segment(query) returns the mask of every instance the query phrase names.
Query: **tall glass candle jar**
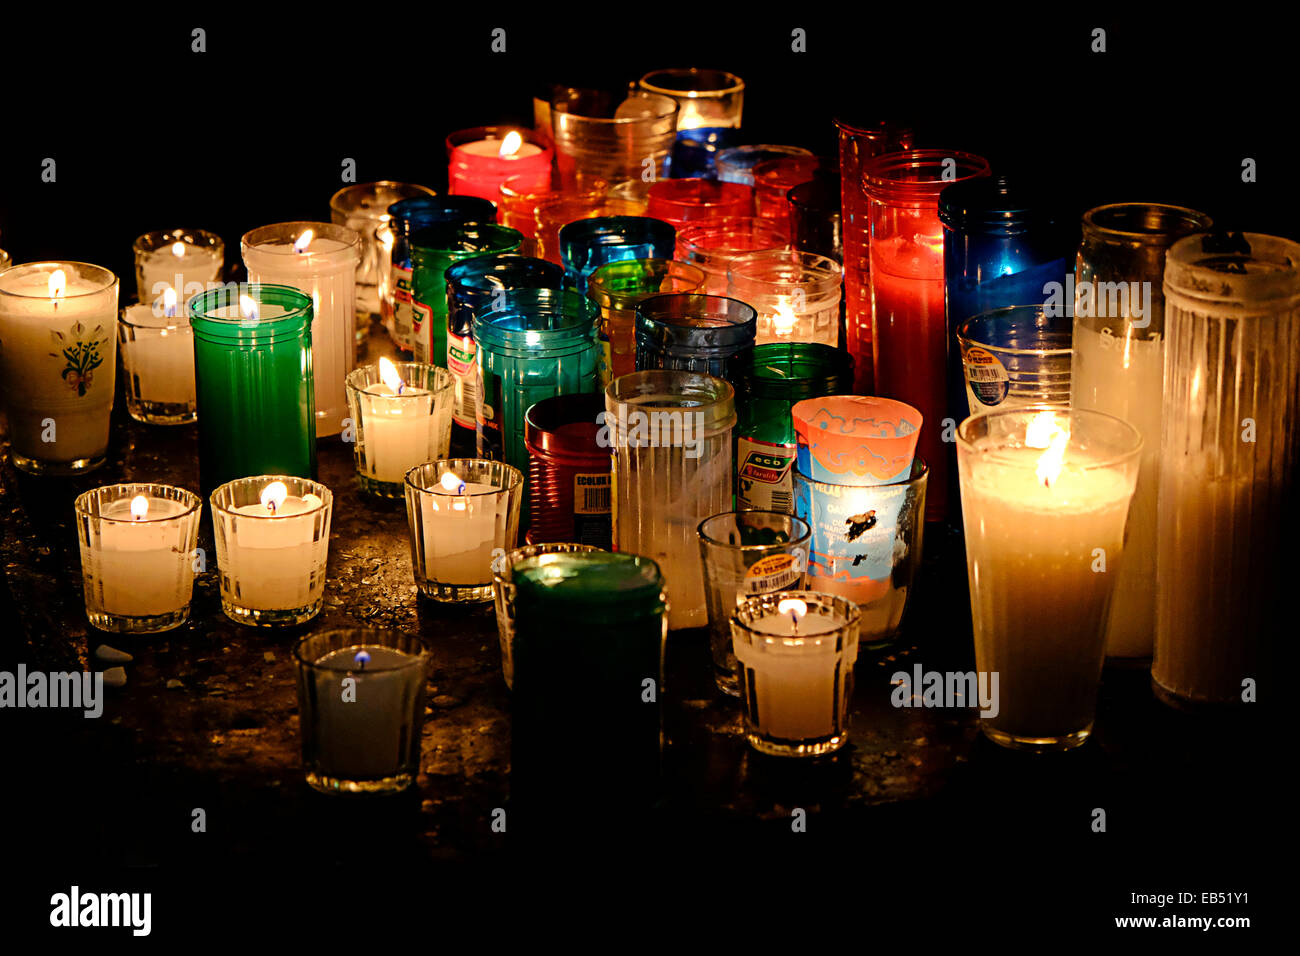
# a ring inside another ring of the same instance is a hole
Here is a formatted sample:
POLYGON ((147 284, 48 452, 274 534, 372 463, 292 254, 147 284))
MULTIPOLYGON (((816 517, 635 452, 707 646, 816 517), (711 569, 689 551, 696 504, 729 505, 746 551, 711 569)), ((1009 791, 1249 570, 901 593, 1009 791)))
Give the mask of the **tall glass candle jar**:
POLYGON ((418 230, 409 236, 412 266, 412 336, 415 361, 447 368, 447 304, 445 276, 448 268, 459 261, 476 256, 517 252, 524 237, 513 229, 489 223, 440 223, 418 230))
POLYGON ((771 223, 764 220, 750 218, 729 220, 721 223, 697 223, 679 228, 677 237, 676 258, 705 270, 706 278, 702 291, 711 295, 727 295, 729 286, 729 269, 735 258, 744 253, 766 250, 786 249, 790 245, 785 235, 771 223))
POLYGON ((153 633, 178 627, 189 618, 201 500, 185 489, 159 484, 116 484, 83 493, 74 502, 80 546, 86 610, 90 623, 101 630, 131 633, 153 633))
POLYGON ((589 91, 569 89, 558 93, 551 103, 551 119, 560 182, 568 189, 587 187, 594 179, 614 183, 641 178, 648 160, 656 178, 661 178, 666 174, 665 165, 676 134, 678 103, 669 97, 651 93, 633 93, 620 102, 594 95, 589 91))
POLYGON ((587 295, 600 309, 602 318, 600 335, 603 355, 602 381, 606 385, 616 377, 635 371, 635 308, 641 301, 655 294, 696 292, 701 289, 706 277, 702 269, 665 258, 640 258, 609 263, 597 269, 588 279, 587 295))
POLYGON ((606 216, 579 220, 562 227, 559 236, 562 263, 565 270, 566 284, 585 295, 589 276, 600 267, 609 263, 631 259, 670 258, 674 249, 676 234, 672 225, 655 218, 632 216, 606 216))
POLYGON ((792 513, 794 488, 793 473, 797 439, 791 412, 794 404, 804 399, 840 393, 852 387, 852 356, 831 346, 809 343, 794 344, 770 343, 756 346, 737 386, 739 420, 736 430, 736 498, 738 507, 792 513))
POLYGON ((960 419, 997 408, 1030 405, 1070 406, 1072 319, 1063 313, 1054 315, 1049 307, 1039 305, 1007 306, 975 315, 958 324, 956 331, 958 360, 963 370, 962 387, 965 397, 954 417, 960 419))
POLYGON ((527 256, 539 255, 536 243, 536 213, 539 204, 554 195, 550 182, 536 184, 526 176, 514 175, 501 182, 497 199, 497 223, 515 229, 524 236, 520 251, 527 256))
POLYGON ((361 367, 350 373, 347 380, 349 410, 352 421, 355 464, 359 484, 364 491, 383 497, 398 498, 403 497, 405 475, 413 467, 427 461, 446 458, 449 452, 453 405, 453 380, 449 371, 425 364, 409 362, 394 363, 382 357, 378 364, 361 367))
POLYGON ((605 390, 607 435, 613 449, 614 497, 614 550, 650 556, 663 570, 671 603, 669 626, 673 628, 701 627, 707 623, 703 580, 696 538, 699 523, 711 515, 730 510, 732 495, 732 434, 736 421, 734 388, 724 380, 710 375, 686 371, 643 370, 615 379, 605 390))
MULTIPOLYGON (((916 407, 933 426, 941 423, 947 412, 947 346, 942 229, 938 216, 938 193, 950 184, 990 174, 987 161, 973 154, 940 150, 917 150, 880 156, 862 165, 862 182, 869 201, 870 231, 870 275, 873 331, 874 387, 876 394, 896 398, 916 407)), ((931 468, 930 491, 927 497, 927 520, 944 520, 948 510, 949 461, 941 427, 931 427, 922 435, 920 453, 931 468)), ((864 361, 867 357, 854 353, 855 361, 864 361)))
POLYGON ((478 386, 477 347, 473 335, 473 321, 476 316, 491 310, 496 300, 506 291, 525 288, 561 289, 565 271, 556 264, 522 255, 508 254, 478 256, 463 260, 448 268, 446 273, 448 348, 448 369, 455 379, 455 423, 470 430, 477 427, 478 386))
POLYGON ((646 211, 648 215, 680 227, 688 224, 704 222, 723 222, 739 218, 748 218, 754 215, 753 187, 732 182, 716 182, 704 179, 660 179, 649 186, 646 211))
POLYGON ((354 231, 362 236, 361 258, 356 273, 357 340, 363 343, 374 318, 386 319, 391 325, 391 314, 385 315, 384 302, 391 302, 389 257, 394 239, 390 225, 392 217, 389 211, 394 204, 407 199, 435 196, 434 191, 421 185, 390 181, 345 185, 330 198, 331 221, 354 231))
POLYGON ((752 351, 756 332, 756 311, 752 306, 731 298, 691 293, 658 294, 643 300, 636 308, 636 366, 638 371, 654 369, 676 369, 700 372, 736 381, 752 351))
POLYGON ((483 126, 453 132, 447 136, 449 194, 469 195, 496 202, 502 182, 516 176, 533 187, 550 186, 553 154, 552 147, 527 129, 501 126, 483 126))
POLYGON ((128 412, 135 420, 151 424, 185 424, 196 420, 196 399, 192 331, 184 312, 176 309, 174 292, 164 298, 169 304, 165 314, 158 314, 153 306, 138 303, 123 310, 118 325, 119 347, 121 352, 128 412))
POLYGON ((528 478, 530 526, 525 539, 530 544, 542 542, 579 542, 606 549, 612 547, 610 446, 599 441, 605 412, 604 397, 598 393, 555 396, 539 401, 525 412, 525 445, 529 454, 528 478))
POLYGON ((308 478, 316 475, 312 326, 312 299, 302 291, 284 286, 245 285, 216 288, 191 299, 188 305, 194 343, 194 359, 199 432, 200 485, 204 494, 233 479, 258 474, 285 474, 308 478))
POLYGON ((224 243, 220 237, 208 231, 177 228, 146 233, 138 237, 133 244, 137 293, 137 302, 159 308, 166 290, 170 288, 175 293, 178 310, 184 316, 184 306, 190 297, 208 289, 211 283, 221 281, 224 264, 224 243))
POLYGON ((477 438, 480 457, 502 460, 525 473, 529 466, 525 437, 525 412, 536 402, 558 395, 599 391, 600 349, 597 334, 600 313, 590 301, 572 290, 522 289, 504 293, 498 306, 474 318, 474 337, 478 346, 480 401, 478 408, 477 438))
POLYGON ((678 103, 677 130, 740 128, 741 124, 745 83, 740 77, 725 71, 710 69, 691 68, 656 70, 643 75, 638 84, 641 90, 670 97, 678 103))
POLYGON ((1288 584, 1300 435, 1295 416, 1300 381, 1300 243, 1248 232, 1227 240, 1193 235, 1170 247, 1164 270, 1165 366, 1157 538, 1156 633, 1152 678, 1156 696, 1173 705, 1196 706, 1261 699, 1282 675, 1274 664, 1287 630, 1279 630, 1278 610, 1288 584))
POLYGON ((1161 465, 1162 402, 1165 368, 1165 306, 1162 283, 1166 252, 1180 237, 1211 229, 1210 217, 1193 210, 1167 205, 1134 203, 1103 206, 1086 212, 1075 272, 1073 302, 1059 304, 1073 305, 1073 350, 1071 376, 1071 406, 1099 411, 1124 419, 1137 428, 1143 439, 1141 465, 1129 519, 1124 565, 1119 569, 1107 637, 1107 655, 1114 661, 1142 662, 1151 655, 1156 627, 1157 498, 1161 465))
POLYGON ((412 268, 409 238, 413 232, 435 224, 445 222, 468 223, 490 223, 496 221, 496 211, 489 200, 469 196, 451 196, 443 198, 423 197, 399 201, 389 207, 392 246, 390 252, 389 284, 392 296, 393 338, 399 349, 413 350, 415 344, 412 287, 412 268))
POLYGON ((839 263, 824 256, 789 250, 766 250, 738 255, 730 262, 728 296, 750 304, 757 312, 756 343, 781 342, 816 342, 834 347, 838 341, 842 268, 839 263))
POLYGON ((328 223, 288 222, 265 226, 246 233, 240 243, 250 283, 288 286, 306 292, 313 300, 313 314, 311 334, 315 393, 316 432, 319 437, 340 434, 346 411, 345 377, 356 363, 356 276, 364 248, 361 235, 349 228, 328 223))
POLYGON ((845 270, 846 344, 855 359, 855 393, 865 395, 873 394, 872 306, 869 280, 870 268, 868 255, 870 230, 867 199, 863 188, 862 163, 882 154, 912 148, 913 135, 910 129, 885 121, 868 121, 836 117, 839 142, 843 252, 842 262, 845 270))
POLYGON ((840 263, 844 263, 843 222, 841 211, 841 188, 838 175, 826 174, 794 187, 788 192, 791 246, 796 249, 826 256, 840 263))
POLYGON ((116 275, 102 267, 76 262, 39 262, 10 267, 0 274, 0 387, 8 420, 11 462, 19 470, 34 474, 78 474, 98 467, 106 461, 110 416, 115 390, 117 336, 114 330, 117 319, 119 284, 116 275))
POLYGON ((790 223, 790 210, 788 194, 792 188, 813 179, 823 162, 818 156, 789 156, 780 158, 765 160, 755 165, 753 170, 754 186, 755 215, 759 218, 768 219, 788 236, 790 223))
POLYGON ((754 187, 754 168, 763 161, 795 157, 814 157, 810 151, 801 147, 769 144, 735 146, 723 151, 718 155, 715 165, 716 178, 721 182, 738 183, 754 187))

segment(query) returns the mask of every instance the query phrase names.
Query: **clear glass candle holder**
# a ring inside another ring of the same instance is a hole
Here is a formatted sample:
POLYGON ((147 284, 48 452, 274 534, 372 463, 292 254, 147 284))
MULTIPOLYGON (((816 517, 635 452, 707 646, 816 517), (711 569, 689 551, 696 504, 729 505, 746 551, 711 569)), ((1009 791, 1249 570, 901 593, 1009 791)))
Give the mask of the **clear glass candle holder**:
POLYGON ((265 475, 235 479, 217 488, 210 497, 219 570, 222 610, 235 622, 256 626, 278 626, 300 624, 317 616, 323 604, 332 504, 331 490, 315 481, 287 475, 265 475))
POLYGON ((357 628, 325 631, 302 638, 294 647, 301 737, 307 784, 324 793, 393 793, 411 785, 419 771, 426 680, 431 656, 417 637, 387 631, 357 628))
POLYGON ((848 706, 853 690, 853 674, 858 652, 860 612, 852 602, 838 596, 811 591, 786 591, 749 598, 736 609, 731 621, 734 648, 740 670, 746 739, 752 748, 766 755, 789 757, 815 757, 838 751, 848 739, 848 706))
POLYGON ((669 97, 678 103, 677 129, 726 129, 739 128, 741 124, 745 83, 740 77, 726 71, 711 69, 688 68, 656 70, 645 74, 638 83, 640 90, 669 97))
POLYGON ((806 157, 816 159, 810 150, 794 146, 766 144, 736 146, 718 153, 715 163, 716 178, 721 182, 738 183, 753 187, 755 183, 754 176, 754 168, 764 161, 794 157, 806 157))
POLYGON ((493 598, 501 653, 503 676, 507 687, 513 687, 513 659, 514 611, 512 573, 515 564, 525 559, 546 555, 601 551, 603 549, 587 544, 564 542, 550 542, 533 545, 526 545, 496 556, 491 563, 493 598))
POLYGON ((518 542, 519 516, 524 484, 522 472, 504 463, 480 459, 445 459, 416 465, 406 476, 406 503, 414 579, 421 593, 436 601, 462 603, 489 601, 493 598, 491 565, 494 554, 514 549, 518 542))
POLYGON ((974 316, 958 324, 956 334, 964 375, 968 414, 978 414, 1001 406, 1012 407, 1034 404, 1070 406, 1073 320, 1063 312, 1053 316, 1043 305, 1000 308, 974 316))
POLYGON ((1134 426, 1103 413, 1032 406, 973 415, 957 429, 958 459, 977 670, 982 674, 998 674, 998 711, 979 720, 983 734, 1004 747, 1034 751, 1064 750, 1082 745, 1091 732, 1105 647, 1107 615, 1123 558, 1127 517, 1137 477, 1142 439, 1134 426))
POLYGON ((347 378, 349 410, 353 425, 354 453, 359 484, 364 491, 381 497, 404 498, 406 473, 418 464, 447 457, 449 449, 454 398, 453 377, 447 370, 421 363, 398 362, 391 365, 400 385, 396 390, 385 382, 383 369, 377 364, 355 369, 347 378))
POLYGON ((749 218, 754 215, 754 197, 752 187, 732 182, 717 182, 700 178, 660 179, 649 186, 646 214, 679 227, 700 222, 722 222, 734 219, 749 218))
POLYGON ((179 626, 189 619, 201 499, 187 490, 163 484, 115 484, 82 493, 75 502, 87 617, 92 625, 104 631, 139 634, 166 631, 179 626))
POLYGON ((106 459, 115 386, 119 281, 111 271, 98 266, 74 262, 37 262, 10 267, 0 275, 0 396, 7 414, 11 463, 19 470, 33 474, 75 475, 100 467, 106 459))
POLYGON ((766 250, 739 255, 730 261, 728 296, 746 302, 757 311, 756 344, 775 342, 808 342, 836 346, 838 340, 842 271, 839 263, 827 257, 793 250, 766 250))
POLYGON ((753 596, 804 588, 811 536, 809 525, 802 519, 786 514, 768 511, 741 510, 711 516, 700 523, 697 533, 707 599, 711 649, 715 681, 719 690, 730 696, 740 696, 741 691, 736 657, 733 649, 730 619, 740 605, 753 596))
POLYGON ((650 296, 665 293, 683 293, 700 291, 706 279, 705 271, 695 266, 664 258, 641 258, 608 263, 592 273, 588 280, 587 295, 600 308, 602 320, 600 334, 604 351, 604 366, 602 377, 605 384, 617 377, 635 371, 635 309, 639 303, 650 296))
POLYGON ((196 421, 197 400, 194 365, 194 347, 192 329, 183 312, 160 316, 153 306, 140 304, 123 309, 117 326, 128 414, 137 421, 152 424, 185 424, 196 421))
POLYGON ((559 178, 567 189, 587 187, 594 179, 615 183, 641 178, 647 159, 657 179, 662 177, 677 131, 678 102, 670 97, 652 93, 632 93, 621 101, 584 90, 566 89, 556 94, 551 103, 551 119, 559 178))
POLYGON ((754 218, 731 220, 719 223, 700 223, 684 226, 678 230, 676 256, 679 261, 694 265, 705 271, 706 278, 702 291, 711 295, 727 295, 729 286, 729 271, 732 261, 741 254, 762 250, 777 250, 789 248, 789 242, 785 235, 770 222, 754 218))
POLYGON ((224 266, 225 249, 223 240, 216 234, 204 230, 176 228, 149 232, 138 237, 133 244, 137 297, 140 304, 161 309, 163 296, 169 288, 175 293, 177 313, 183 316, 185 305, 190 298, 209 289, 213 283, 221 283, 224 266))
POLYGON ((734 388, 726 381, 710 375, 681 371, 640 371, 615 379, 606 389, 606 418, 612 450, 614 483, 613 550, 644 555, 655 561, 663 571, 670 600, 669 625, 673 629, 705 626, 708 621, 697 539, 698 523, 710 516, 730 509, 732 501, 732 434, 736 421, 734 388))

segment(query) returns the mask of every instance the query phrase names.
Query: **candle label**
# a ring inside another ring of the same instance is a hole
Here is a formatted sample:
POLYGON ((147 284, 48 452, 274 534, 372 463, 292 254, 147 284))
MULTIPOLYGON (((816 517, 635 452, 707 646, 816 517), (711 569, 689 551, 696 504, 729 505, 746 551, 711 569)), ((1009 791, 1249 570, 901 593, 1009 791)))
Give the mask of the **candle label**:
POLYGON ((396 345, 409 350, 413 345, 412 331, 412 269, 408 266, 393 265, 392 269, 393 335, 396 345))
POLYGON ((80 322, 75 322, 68 330, 67 336, 56 330, 50 330, 51 339, 58 352, 49 352, 50 357, 64 360, 65 365, 60 374, 66 387, 76 392, 79 397, 84 397, 93 381, 93 371, 104 363, 100 350, 108 339, 101 324, 90 330, 88 341, 86 337, 87 328, 80 322))
POLYGON ((410 340, 411 346, 414 352, 414 362, 432 364, 432 344, 431 340, 432 324, 432 308, 421 302, 412 300, 411 307, 411 316, 412 322, 410 340))
POLYGON ((456 424, 469 428, 476 428, 477 412, 476 346, 472 335, 459 335, 448 329, 448 369, 455 378, 454 389, 454 405, 453 416, 456 424))
POLYGON ((476 376, 478 404, 476 410, 476 436, 477 452, 480 457, 492 460, 503 460, 503 441, 501 424, 496 417, 496 409, 502 408, 501 380, 497 375, 485 374, 481 363, 476 363, 476 376))
POLYGON ((576 542, 608 548, 612 539, 612 476, 610 472, 598 473, 579 473, 574 475, 573 492, 574 533, 576 542))
POLYGON ((760 442, 747 438, 739 438, 737 449, 737 500, 743 507, 789 513, 793 503, 793 483, 791 467, 797 450, 793 444, 760 442))
POLYGON ((1005 368, 997 357, 986 349, 977 346, 968 349, 963 356, 967 385, 976 402, 986 407, 995 407, 1005 400, 1009 391, 1009 377, 1005 368))
POLYGON ((799 583, 803 576, 805 555, 801 549, 796 549, 793 553, 770 555, 760 559, 747 569, 741 590, 743 595, 757 595, 775 592, 787 589, 799 583))
POLYGON ((908 517, 903 510, 909 506, 906 487, 839 486, 801 480, 797 485, 796 514, 811 525, 812 538, 808 569, 810 589, 827 591, 861 603, 867 603, 888 593, 895 562, 903 559, 896 552, 896 530, 908 517))

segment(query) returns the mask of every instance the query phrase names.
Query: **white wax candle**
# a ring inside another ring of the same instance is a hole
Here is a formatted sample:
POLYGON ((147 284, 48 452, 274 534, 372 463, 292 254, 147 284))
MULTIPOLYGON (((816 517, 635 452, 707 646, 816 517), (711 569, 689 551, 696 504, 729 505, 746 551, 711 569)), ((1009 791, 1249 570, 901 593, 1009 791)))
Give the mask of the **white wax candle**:
POLYGON ((427 390, 409 386, 402 387, 400 395, 384 383, 378 383, 361 390, 360 400, 363 404, 363 454, 366 474, 379 481, 400 483, 411 468, 430 459, 435 452, 437 416, 431 414, 432 393, 427 390))
POLYGON ((137 328, 124 327, 123 356, 124 372, 133 379, 135 392, 142 401, 175 404, 196 402, 193 343, 188 322, 180 316, 169 317, 157 314, 152 306, 135 304, 126 309, 126 323, 137 328))
POLYGON ((372 780, 396 775, 401 768, 413 727, 415 699, 424 679, 422 668, 402 667, 419 659, 414 656, 380 645, 359 645, 336 650, 315 661, 312 675, 316 692, 313 697, 318 769, 323 775, 345 780, 372 780), (355 684, 345 700, 342 682, 345 677, 353 677, 355 684), (363 652, 370 657, 363 665, 357 658, 363 652))
POLYGON ((218 282, 223 264, 222 257, 211 247, 178 241, 137 258, 137 296, 141 304, 153 306, 159 303, 166 289, 171 288, 177 293, 178 313, 183 314, 184 305, 189 298, 206 290, 210 283, 218 282))
MULTIPOLYGON (((456 148, 470 155, 478 156, 499 157, 503 139, 485 139, 462 144, 456 148)), ((537 155, 542 152, 541 147, 524 140, 515 151, 504 158, 523 158, 537 155)))
POLYGON ((327 551, 327 535, 315 536, 316 512, 323 507, 323 501, 312 493, 301 497, 289 496, 275 509, 260 503, 232 508, 235 513, 251 520, 235 520, 233 539, 228 544, 230 565, 228 572, 238 605, 254 610, 285 610, 307 606, 315 600, 323 589, 323 573, 327 551))
POLYGON ((425 574, 429 580, 442 584, 461 586, 489 585, 492 579, 490 567, 496 539, 498 513, 496 495, 480 498, 474 496, 499 490, 496 486, 485 483, 467 483, 461 495, 438 488, 430 495, 421 495, 422 523, 424 538, 425 574))
POLYGON ((177 548, 179 533, 174 523, 162 524, 163 520, 180 516, 187 509, 180 503, 169 499, 150 496, 137 496, 145 499, 147 509, 140 518, 132 510, 133 499, 125 498, 107 505, 100 511, 99 536, 85 556, 88 560, 86 584, 97 591, 98 602, 87 595, 87 606, 96 605, 108 614, 141 617, 162 615, 182 609, 190 600, 193 582, 192 555, 177 548))
POLYGON ((842 686, 842 667, 851 668, 856 658, 856 644, 842 652, 837 646, 839 638, 825 635, 842 627, 845 622, 831 613, 813 610, 802 616, 796 625, 790 614, 771 615, 753 623, 752 630, 773 636, 735 642, 735 653, 742 670, 742 692, 750 696, 751 708, 757 712, 753 720, 761 734, 784 741, 816 740, 834 735, 837 725, 838 687, 842 686))

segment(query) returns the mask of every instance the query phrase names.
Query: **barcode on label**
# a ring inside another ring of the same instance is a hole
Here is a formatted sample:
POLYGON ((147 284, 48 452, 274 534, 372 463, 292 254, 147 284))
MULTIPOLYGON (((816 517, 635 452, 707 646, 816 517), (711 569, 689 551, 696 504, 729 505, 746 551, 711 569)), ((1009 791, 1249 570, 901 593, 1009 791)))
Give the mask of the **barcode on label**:
POLYGON ((574 514, 607 514, 611 512, 612 491, 609 474, 575 474, 574 479, 574 514))
POLYGON ((770 510, 778 512, 792 513, 792 495, 790 491, 780 490, 772 490, 770 496, 770 510))
POLYGON ((979 383, 987 383, 1003 381, 1007 378, 1001 367, 975 366, 967 364, 966 373, 969 381, 979 383))
POLYGON ((602 513, 610 511, 611 505, 610 488, 587 488, 583 490, 583 501, 581 509, 582 513, 602 513))

